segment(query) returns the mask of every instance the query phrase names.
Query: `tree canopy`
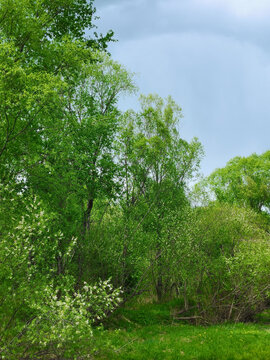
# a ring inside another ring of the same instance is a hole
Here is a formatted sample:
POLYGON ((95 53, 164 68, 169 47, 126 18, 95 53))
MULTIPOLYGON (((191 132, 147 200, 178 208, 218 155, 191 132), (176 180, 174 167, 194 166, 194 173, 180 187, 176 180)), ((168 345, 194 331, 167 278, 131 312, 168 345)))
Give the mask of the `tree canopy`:
POLYGON ((270 151, 267 151, 261 155, 253 154, 247 157, 236 157, 229 161, 225 167, 215 171, 208 177, 207 182, 211 191, 213 191, 217 199, 222 202, 235 203, 250 207, 256 211, 260 212, 265 211, 270 212, 270 151))

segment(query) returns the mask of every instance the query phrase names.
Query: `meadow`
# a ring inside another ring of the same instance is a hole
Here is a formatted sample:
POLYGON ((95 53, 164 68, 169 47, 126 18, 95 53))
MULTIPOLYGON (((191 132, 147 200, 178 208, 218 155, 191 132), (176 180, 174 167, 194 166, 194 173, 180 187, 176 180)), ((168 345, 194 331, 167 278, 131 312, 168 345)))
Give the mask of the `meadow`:
POLYGON ((270 359, 270 317, 267 313, 259 317, 255 323, 229 323, 221 325, 202 326, 190 325, 183 321, 173 320, 173 313, 177 306, 176 302, 160 304, 145 304, 130 306, 120 310, 104 325, 105 329, 101 335, 96 331, 95 341, 98 349, 94 354, 94 359, 134 359, 138 360, 149 359, 158 360, 167 359, 174 360, 178 359, 189 360, 263 360, 270 359))

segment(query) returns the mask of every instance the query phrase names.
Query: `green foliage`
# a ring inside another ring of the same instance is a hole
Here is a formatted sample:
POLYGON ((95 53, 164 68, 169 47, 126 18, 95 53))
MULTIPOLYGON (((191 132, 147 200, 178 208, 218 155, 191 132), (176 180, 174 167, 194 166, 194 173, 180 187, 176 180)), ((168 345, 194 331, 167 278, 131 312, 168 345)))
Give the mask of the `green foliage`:
MULTIPOLYGON (((182 116, 181 109, 170 96, 164 100, 156 95, 149 95, 140 97, 141 105, 141 111, 137 113, 130 111, 124 115, 119 144, 119 159, 122 166, 123 189, 121 205, 123 214, 124 227, 123 231, 124 237, 122 244, 122 266, 125 278, 130 278, 129 263, 133 261, 133 251, 136 247, 136 259, 141 258, 148 259, 142 263, 144 268, 151 267, 152 281, 155 287, 159 299, 166 293, 164 281, 164 274, 169 280, 168 271, 168 263, 164 261, 164 253, 169 257, 170 239, 166 231, 169 218, 182 211, 188 202, 185 195, 187 181, 196 173, 202 153, 202 147, 196 138, 189 143, 181 138, 178 131, 179 120, 182 116), (129 256, 132 256, 132 260, 128 260, 129 256)), ((139 271, 142 277, 144 272, 141 268, 139 271)), ((129 284, 123 284, 125 289, 129 284)))
POLYGON ((106 317, 108 313, 114 310, 119 304, 121 300, 120 295, 121 291, 118 289, 113 289, 109 281, 99 281, 97 284, 89 285, 85 283, 82 289, 75 294, 66 282, 59 300, 59 288, 56 293, 52 287, 45 288, 39 303, 34 303, 34 310, 37 315, 27 328, 26 339, 35 349, 42 349, 44 353, 62 356, 69 358, 78 358, 89 354, 90 350, 90 343, 92 342, 93 330, 92 326, 95 322, 99 322, 106 317))
POLYGON ((185 299, 185 308, 189 310, 189 301, 195 302, 196 314, 199 319, 208 323, 231 320, 244 321, 252 319, 254 315, 266 307, 269 300, 269 256, 269 234, 260 227, 260 217, 252 211, 234 206, 224 205, 213 205, 206 208, 200 208, 193 210, 189 217, 185 227, 181 223, 174 231, 176 240, 175 273, 179 275, 178 282, 179 292, 185 299))
MULTIPOLYGON (((61 255, 59 251, 59 244, 63 239, 63 233, 53 233, 53 226, 54 218, 53 214, 48 215, 35 199, 28 199, 24 211, 24 215, 18 222, 14 219, 13 231, 1 234, 0 253, 1 260, 0 269, 1 284, 0 289, 0 312, 1 336, 0 349, 2 358, 14 359, 35 358, 43 358, 49 354, 63 354, 63 356, 74 356, 77 351, 83 351, 80 341, 89 340, 92 335, 92 324, 102 319, 118 305, 121 300, 119 289, 114 290, 108 281, 96 283, 90 286, 86 282, 80 291, 74 292, 74 279, 67 271, 68 265, 72 260, 76 243, 74 239, 61 255), (60 265, 65 268, 65 274, 59 274, 60 265)), ((26 201, 23 197, 20 201, 26 201)), ((1 207, 1 212, 5 211, 1 207)))
POLYGON ((98 37, 96 34, 94 40, 85 35, 85 29, 89 30, 95 27, 94 22, 96 18, 94 15, 96 10, 93 5, 93 0, 59 0, 52 2, 48 0, 35 1, 25 0, 1 0, 1 10, 0 14, 2 31, 5 33, 9 40, 15 39, 20 51, 23 51, 25 47, 30 51, 37 51, 47 42, 56 40, 58 41, 68 34, 72 39, 83 40, 89 46, 102 49, 106 48, 106 43, 111 40, 112 32, 109 32, 107 35, 98 37))
MULTIPOLYGON (((169 228, 175 219, 180 219, 188 202, 185 192, 187 182, 197 170, 202 151, 201 146, 196 139, 190 143, 181 139, 177 130, 178 121, 181 116, 181 110, 170 97, 164 101, 156 95, 141 97, 142 105, 142 111, 136 114, 130 111, 123 115, 118 131, 116 142, 111 141, 104 145, 103 155, 107 145, 115 154, 115 171, 110 170, 112 175, 114 194, 108 191, 101 191, 102 187, 106 185, 106 179, 96 175, 89 176, 89 165, 86 169, 86 180, 85 187, 90 195, 95 200, 91 212, 90 231, 87 231, 83 247, 84 275, 83 279, 89 277, 95 279, 98 275, 103 278, 112 277, 115 286, 122 286, 128 296, 138 292, 143 288, 152 289, 156 282, 158 277, 162 277, 162 296, 165 296, 171 285, 170 275, 174 272, 170 265, 170 256, 173 256, 169 228), (99 188, 95 190, 94 184, 96 178, 99 188)), ((94 125, 91 125, 92 132, 87 139, 89 148, 89 137, 93 136, 94 125)), ((89 163, 95 163, 91 159, 93 152, 88 155, 89 163)), ((83 176, 83 167, 80 167, 80 176, 83 176)), ((99 167, 97 159, 94 170, 99 167)), ((102 95, 100 99, 107 99, 106 95, 102 95)), ((97 172, 102 176, 102 170, 97 172)), ((114 129, 118 123, 114 122, 114 129)), ((103 132, 104 142, 106 137, 103 132)), ((117 72, 119 77, 120 68, 117 72)))
POLYGON ((100 171, 104 173, 102 193, 112 188, 113 164, 110 145, 118 115, 115 105, 118 94, 133 88, 131 78, 122 68, 98 50, 105 49, 112 37, 112 33, 103 36, 95 34, 91 37, 85 35, 85 30, 93 28, 94 12, 93 2, 84 0, 32 1, 0 0, 0 55, 1 63, 0 86, 0 173, 1 179, 0 230, 0 296, 1 358, 44 358, 48 356, 76 356, 82 351, 83 339, 91 338, 93 322, 99 321, 119 303, 119 290, 113 290, 107 281, 79 287, 76 277, 76 257, 81 245, 81 231, 84 221, 84 208, 89 196, 85 183, 90 180, 91 186, 99 181, 100 171), (106 89, 108 96, 106 112, 100 111, 100 103, 105 99, 98 97, 99 85, 106 89), (94 152, 99 163, 89 171, 89 164, 93 162, 94 152), (116 78, 116 72, 124 75, 116 78))
POLYGON ((65 116, 65 98, 76 85, 76 76, 82 72, 85 63, 96 61, 95 53, 97 49, 106 47, 106 43, 110 40, 110 35, 91 40, 85 37, 85 29, 93 26, 93 15, 95 10, 91 1, 82 0, 34 1, 0 0, 0 56, 1 62, 0 85, 0 114, 1 118, 0 131, 0 158, 1 164, 0 175, 3 182, 7 183, 19 176, 24 176, 27 168, 31 168, 45 159, 44 148, 40 147, 48 136, 48 132, 55 133, 62 129, 65 116))
POLYGON ((261 155, 253 154, 248 157, 237 157, 229 161, 225 167, 217 170, 210 175, 206 181, 206 184, 216 197, 218 201, 225 202, 233 204, 234 203, 250 207, 256 211, 260 212, 265 211, 269 213, 270 209, 270 151, 267 151, 261 155))
MULTIPOLYGON (((139 294, 158 301, 174 298, 183 313, 195 321, 216 323, 226 320, 250 320, 269 305, 269 268, 270 263, 269 236, 269 151, 259 156, 254 154, 247 158, 235 158, 223 169, 218 170, 205 180, 198 192, 206 194, 206 206, 192 207, 187 184, 196 176, 203 153, 202 146, 196 138, 189 142, 181 138, 179 131, 182 110, 171 97, 163 99, 156 95, 140 96, 141 109, 137 113, 131 110, 122 115, 117 106, 119 96, 136 92, 133 76, 104 51, 113 34, 99 35, 94 31, 95 9, 91 0, 0 0, 0 260, 0 357, 8 359, 64 359, 87 358, 93 354, 93 329, 112 312, 120 303, 139 294), (209 188, 218 201, 211 203, 207 197, 209 188)), ((151 307, 143 309, 127 322, 156 326, 158 321, 169 321, 166 306, 159 303, 153 312, 151 307), (157 322, 148 320, 151 312, 157 322)), ((128 310, 124 316, 130 317, 128 310)))

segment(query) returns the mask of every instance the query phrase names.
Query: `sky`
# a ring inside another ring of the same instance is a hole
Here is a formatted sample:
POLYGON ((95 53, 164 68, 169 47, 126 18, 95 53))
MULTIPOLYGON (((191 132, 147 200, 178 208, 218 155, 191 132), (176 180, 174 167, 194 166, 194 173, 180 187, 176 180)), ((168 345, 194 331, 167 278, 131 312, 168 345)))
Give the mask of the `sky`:
POLYGON ((202 173, 206 176, 217 168, 224 167, 229 160, 236 156, 248 156, 255 152, 259 154, 270 149, 270 0, 96 0, 97 15, 101 18, 97 21, 98 32, 106 33, 110 28, 114 31, 117 42, 110 45, 109 50, 114 60, 118 61, 135 74, 135 80, 139 88, 138 96, 121 99, 119 106, 123 111, 129 108, 138 109, 137 99, 139 94, 156 93, 163 97, 172 96, 181 107, 184 115, 179 130, 182 137, 187 140, 198 137, 204 148, 205 154, 201 166, 202 173))

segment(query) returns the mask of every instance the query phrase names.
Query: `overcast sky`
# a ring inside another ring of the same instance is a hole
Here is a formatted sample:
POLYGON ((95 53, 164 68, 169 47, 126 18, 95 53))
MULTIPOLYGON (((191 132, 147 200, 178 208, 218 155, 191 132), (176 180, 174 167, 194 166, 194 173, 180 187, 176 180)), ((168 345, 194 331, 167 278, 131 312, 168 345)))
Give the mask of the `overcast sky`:
MULTIPOLYGON (((136 73, 136 81, 142 94, 156 93, 164 97, 171 95, 182 108, 184 116, 180 128, 181 136, 188 140, 195 136, 199 138, 205 149, 205 157, 202 162, 202 171, 206 176, 216 168, 225 166, 227 161, 236 156, 247 156, 254 152, 261 153, 270 149, 270 0, 96 0, 95 5, 100 19, 97 23, 100 33, 112 29, 118 42, 111 45, 109 49, 113 58, 123 64, 128 69, 136 73)), ((126 98, 119 103, 123 110, 130 107, 137 108, 136 98, 126 98)))

